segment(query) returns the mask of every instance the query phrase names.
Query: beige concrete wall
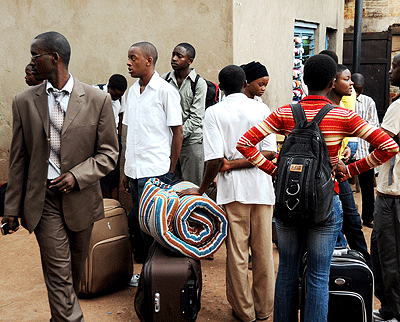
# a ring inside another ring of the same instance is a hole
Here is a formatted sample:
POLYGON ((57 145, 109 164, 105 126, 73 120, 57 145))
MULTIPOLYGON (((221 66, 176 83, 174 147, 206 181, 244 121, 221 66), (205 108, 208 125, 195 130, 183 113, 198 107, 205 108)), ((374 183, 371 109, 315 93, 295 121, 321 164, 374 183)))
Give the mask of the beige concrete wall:
POLYGON ((191 42, 197 50, 197 57, 193 65, 200 74, 211 80, 217 80, 218 71, 224 66, 232 62, 232 1, 217 2, 210 0, 201 1, 173 0, 138 0, 134 1, 120 0, 109 1, 93 0, 80 1, 76 0, 59 1, 51 0, 5 0, 0 3, 0 181, 6 180, 8 171, 8 157, 11 138, 11 104, 14 94, 26 89, 27 86, 24 81, 24 69, 30 58, 29 46, 36 35, 49 30, 55 30, 65 35, 71 44, 72 54, 70 65, 70 72, 80 80, 90 84, 105 82, 112 73, 121 73, 128 78, 129 86, 135 81, 129 77, 126 66, 128 49, 134 43, 140 41, 151 41, 159 50, 159 58, 156 68, 161 73, 170 70, 170 57, 173 47, 180 42, 191 42))
POLYGON ((343 44, 343 20, 344 0, 319 0, 297 1, 290 0, 270 1, 246 1, 241 1, 234 1, 233 10, 233 52, 235 64, 242 64, 254 60, 259 61, 266 65, 270 75, 270 81, 263 98, 272 110, 281 105, 291 102, 292 92, 293 42, 294 25, 296 20, 318 24, 315 43, 315 53, 325 49, 326 28, 337 29, 334 47, 340 58, 342 56, 343 44))
POLYGON ((260 61, 266 65, 272 77, 264 98, 272 109, 291 101, 293 32, 295 20, 318 23, 319 27, 316 43, 316 53, 324 47, 326 27, 338 29, 335 47, 340 57, 342 49, 342 33, 344 0, 309 0, 305 1, 283 0, 278 1, 262 0, 223 1, 207 0, 200 1, 188 0, 116 0, 112 1, 96 0, 79 1, 75 0, 57 1, 53 0, 5 0, 0 3, 0 181, 6 180, 7 175, 9 149, 11 138, 11 102, 14 94, 26 89, 24 81, 24 69, 30 58, 29 46, 35 36, 40 33, 51 30, 59 31, 67 37, 72 47, 72 56, 70 64, 70 72, 80 80, 90 84, 105 82, 112 73, 121 73, 127 77, 130 86, 135 81, 129 78, 126 67, 127 51, 132 44, 138 41, 149 41, 155 44, 159 52, 159 59, 156 69, 161 73, 170 70, 170 55, 173 48, 178 42, 191 42, 198 52, 193 65, 202 76, 216 82, 219 70, 229 64, 240 64, 255 60, 260 61))

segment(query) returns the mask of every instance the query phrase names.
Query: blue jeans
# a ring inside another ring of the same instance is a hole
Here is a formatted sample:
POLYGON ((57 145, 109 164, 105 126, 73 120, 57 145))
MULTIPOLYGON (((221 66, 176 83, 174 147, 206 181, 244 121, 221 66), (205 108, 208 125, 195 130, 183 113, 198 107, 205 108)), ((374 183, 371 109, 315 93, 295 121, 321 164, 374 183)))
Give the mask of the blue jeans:
MULTIPOLYGON (((352 192, 350 185, 347 181, 339 183, 339 193, 340 199, 342 203, 343 213, 343 227, 339 233, 336 245, 337 248, 347 247, 348 242, 351 248, 362 252, 365 258, 369 260, 369 255, 367 249, 365 240, 363 234, 361 230, 361 222, 358 226, 357 216, 359 216, 352 192), (354 249, 350 244, 353 240, 351 234, 354 234, 359 243, 358 248, 353 242, 354 249), (359 233, 361 233, 363 241, 364 239, 365 249, 361 239, 360 241, 361 237, 359 233), (346 233, 347 241, 344 236, 346 233)), ((352 159, 357 150, 358 142, 353 142, 351 141, 346 144, 351 150, 351 155, 349 159, 350 161, 352 159)))
MULTIPOLYGON (((139 220, 139 205, 141 196, 143 192, 144 188, 146 182, 153 177, 146 177, 144 178, 135 179, 129 178, 129 182, 130 190, 132 201, 132 207, 130 211, 127 216, 128 220, 128 225, 132 250, 134 254, 134 258, 137 263, 143 263, 147 255, 149 249, 153 242, 153 238, 145 233, 140 229, 139 220)), ((163 182, 168 184, 172 184, 172 173, 167 173, 160 176, 155 177, 163 182)))
POLYGON ((325 224, 309 228, 305 227, 291 227, 285 226, 278 220, 276 220, 279 250, 279 266, 275 289, 274 318, 274 322, 287 322, 298 321, 299 268, 303 251, 307 251, 307 295, 305 304, 304 319, 305 322, 327 322, 329 289, 328 290, 330 265, 337 237, 342 225, 342 217, 341 202, 336 194, 333 200, 333 208, 329 219, 325 224))
MULTIPOLYGON (((351 187, 347 180, 339 183, 339 196, 342 203, 343 213, 343 224, 342 233, 345 235, 350 248, 358 251, 362 253, 368 265, 371 266, 370 254, 368 252, 367 246, 364 235, 362 231, 362 227, 360 214, 358 212, 351 187)), ((340 235, 344 236, 339 233, 338 242, 339 242, 340 235)))
POLYGON ((347 143, 347 147, 349 147, 351 151, 351 155, 349 159, 350 161, 353 158, 357 150, 358 146, 358 142, 355 142, 351 141, 347 143))

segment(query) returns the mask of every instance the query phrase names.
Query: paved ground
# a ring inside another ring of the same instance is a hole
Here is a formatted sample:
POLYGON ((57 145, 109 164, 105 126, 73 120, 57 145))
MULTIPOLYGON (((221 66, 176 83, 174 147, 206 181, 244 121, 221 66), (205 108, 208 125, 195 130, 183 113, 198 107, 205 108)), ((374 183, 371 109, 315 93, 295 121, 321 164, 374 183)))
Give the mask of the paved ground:
MULTIPOLYGON (((30 235, 24 228, 11 236, 0 236, 0 322, 25 322, 48 321, 50 317, 46 291, 43 280, 38 247, 34 235, 30 235)), ((224 246, 217 252, 214 261, 202 261, 203 282, 202 308, 196 321, 202 322, 207 321, 222 321, 233 322, 237 321, 231 315, 231 309, 226 299, 225 292, 225 248, 224 246)), ((128 287, 120 291, 110 294, 80 301, 87 322, 119 321, 128 322, 139 321, 134 310, 133 303, 136 288, 128 287)), ((368 245, 370 240, 371 229, 363 227, 368 245)), ((278 260, 278 250, 274 247, 275 268, 277 268, 278 260)), ((356 193, 355 197, 361 211, 360 194, 356 193)), ((135 264, 134 269, 135 273, 140 272, 141 265, 135 264)), ((122 203, 129 208, 129 199, 123 198, 122 203)), ((379 303, 376 299, 375 308, 379 308, 379 303)))

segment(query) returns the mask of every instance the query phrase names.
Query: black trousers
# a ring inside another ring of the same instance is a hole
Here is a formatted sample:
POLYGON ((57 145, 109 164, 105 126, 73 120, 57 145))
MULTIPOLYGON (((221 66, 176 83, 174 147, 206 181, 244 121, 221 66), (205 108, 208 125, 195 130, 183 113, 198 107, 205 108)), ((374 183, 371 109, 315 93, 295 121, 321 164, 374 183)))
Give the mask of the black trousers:
POLYGON ((375 294, 381 303, 382 313, 385 319, 389 319, 394 316, 397 318, 400 314, 400 199, 389 198, 378 195, 375 204, 375 209, 374 214, 375 218, 373 231, 371 237, 371 255, 375 284, 375 294))
POLYGON ((374 178, 375 174, 373 169, 372 169, 358 175, 359 182, 361 190, 362 196, 362 212, 361 216, 364 223, 370 222, 374 220, 373 214, 374 210, 375 197, 374 188, 374 178))

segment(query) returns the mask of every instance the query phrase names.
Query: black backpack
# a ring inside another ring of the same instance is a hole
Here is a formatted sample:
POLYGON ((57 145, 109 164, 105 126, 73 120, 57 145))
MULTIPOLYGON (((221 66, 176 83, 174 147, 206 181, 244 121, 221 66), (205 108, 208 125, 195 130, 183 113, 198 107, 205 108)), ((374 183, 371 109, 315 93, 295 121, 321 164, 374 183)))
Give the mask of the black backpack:
POLYGON ((99 89, 104 90, 104 88, 106 84, 97 84, 96 86, 100 87, 99 88, 99 89))
MULTIPOLYGON (((219 102, 220 92, 219 86, 215 83, 210 81, 203 78, 206 82, 207 86, 206 100, 205 105, 205 109, 219 102)), ((201 76, 197 74, 194 83, 192 80, 191 84, 191 88, 194 97, 197 83, 200 77, 201 76)), ((165 79, 168 83, 171 81, 170 74, 172 72, 168 72, 165 79)))
POLYGON ((331 173, 332 167, 327 146, 324 137, 319 128, 319 123, 324 117, 334 106, 330 104, 325 105, 318 113, 311 122, 307 122, 306 116, 304 110, 300 104, 293 104, 291 108, 296 125, 292 131, 285 140, 278 157, 277 166, 278 166, 275 184, 275 189, 276 199, 274 213, 274 217, 282 221, 284 225, 288 226, 309 225, 317 225, 323 223, 328 219, 332 209, 333 204, 334 184, 331 173))

